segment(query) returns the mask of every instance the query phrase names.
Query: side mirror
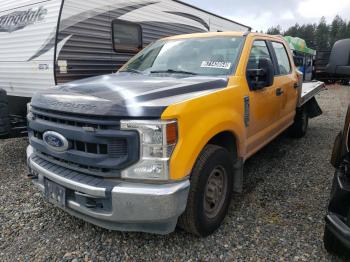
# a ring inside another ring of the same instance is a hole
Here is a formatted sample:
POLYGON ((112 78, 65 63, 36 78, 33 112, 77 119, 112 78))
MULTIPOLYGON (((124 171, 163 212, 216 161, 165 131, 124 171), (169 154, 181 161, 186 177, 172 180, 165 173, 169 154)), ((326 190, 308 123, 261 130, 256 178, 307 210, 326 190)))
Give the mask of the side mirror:
POLYGON ((271 60, 266 58, 259 58, 257 65, 257 68, 251 68, 248 64, 247 73, 247 79, 249 86, 251 90, 259 90, 272 85, 274 80, 274 68, 271 60))
POLYGON ((328 73, 332 75, 343 76, 350 76, 350 38, 346 39, 338 40, 333 46, 329 60, 329 62, 326 67, 327 74, 328 73))

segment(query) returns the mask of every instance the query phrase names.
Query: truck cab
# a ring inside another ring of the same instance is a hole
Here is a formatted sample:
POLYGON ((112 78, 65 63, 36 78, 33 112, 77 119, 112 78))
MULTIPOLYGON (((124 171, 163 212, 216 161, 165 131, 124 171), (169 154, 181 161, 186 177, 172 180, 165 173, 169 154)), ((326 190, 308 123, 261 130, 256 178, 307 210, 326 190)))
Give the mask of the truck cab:
POLYGON ((313 81, 306 86, 302 85, 302 77, 294 65, 292 53, 283 37, 253 33, 231 32, 173 36, 158 40, 137 54, 116 73, 72 82, 58 86, 50 91, 36 94, 28 106, 29 144, 27 151, 28 166, 34 182, 49 201, 73 215, 100 226, 115 230, 139 231, 164 234, 172 232, 177 225, 187 231, 200 236, 210 235, 220 226, 227 212, 233 192, 241 192, 243 185, 243 163, 251 156, 285 130, 293 137, 305 136, 309 119, 322 113, 313 96, 323 87, 323 83, 313 81))

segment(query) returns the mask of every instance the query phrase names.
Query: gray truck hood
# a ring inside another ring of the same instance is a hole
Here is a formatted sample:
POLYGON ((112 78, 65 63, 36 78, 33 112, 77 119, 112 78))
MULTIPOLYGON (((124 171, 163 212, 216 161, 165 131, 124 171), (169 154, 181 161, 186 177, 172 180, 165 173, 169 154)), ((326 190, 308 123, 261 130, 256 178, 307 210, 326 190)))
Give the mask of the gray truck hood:
POLYGON ((32 104, 34 107, 90 115, 103 115, 123 117, 150 117, 159 118, 166 108, 169 105, 209 93, 226 87, 228 82, 227 77, 215 77, 193 76, 187 77, 165 74, 146 75, 130 73, 117 73, 115 74, 99 76, 71 82, 63 85, 57 86, 49 91, 35 94, 32 99, 32 104))

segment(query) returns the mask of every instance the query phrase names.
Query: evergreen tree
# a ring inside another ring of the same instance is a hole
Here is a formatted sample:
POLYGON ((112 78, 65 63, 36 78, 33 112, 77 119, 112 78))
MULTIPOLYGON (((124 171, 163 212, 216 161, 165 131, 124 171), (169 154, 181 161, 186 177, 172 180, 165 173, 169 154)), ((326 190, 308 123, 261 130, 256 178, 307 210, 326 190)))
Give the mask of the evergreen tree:
POLYGON ((280 25, 275 26, 277 27, 271 27, 267 30, 267 34, 274 35, 278 35, 282 34, 282 30, 280 25))
POLYGON ((298 23, 297 23, 293 26, 292 26, 285 31, 284 34, 285 35, 296 37, 299 36, 300 27, 298 23))
POLYGON ((286 36, 298 37, 304 39, 308 47, 318 50, 326 50, 330 49, 337 40, 346 38, 350 38, 350 21, 347 21, 337 15, 334 18, 331 24, 327 24, 325 17, 321 18, 318 24, 307 24, 299 25, 298 23, 288 28, 284 33, 279 25, 275 27, 271 27, 267 30, 267 34, 282 34, 286 36))
POLYGON ((347 29, 347 25, 345 21, 338 15, 333 19, 333 20, 330 27, 330 45, 333 46, 333 45, 337 40, 341 39, 346 38, 347 29))
POLYGON ((329 26, 327 25, 325 17, 322 17, 316 29, 315 43, 316 49, 321 50, 330 49, 329 36, 329 26))
POLYGON ((346 38, 350 38, 350 20, 347 25, 346 36, 346 38))
POLYGON ((315 40, 316 32, 316 24, 306 24, 304 28, 303 37, 302 37, 306 42, 307 46, 311 48, 315 48, 316 46, 315 40))

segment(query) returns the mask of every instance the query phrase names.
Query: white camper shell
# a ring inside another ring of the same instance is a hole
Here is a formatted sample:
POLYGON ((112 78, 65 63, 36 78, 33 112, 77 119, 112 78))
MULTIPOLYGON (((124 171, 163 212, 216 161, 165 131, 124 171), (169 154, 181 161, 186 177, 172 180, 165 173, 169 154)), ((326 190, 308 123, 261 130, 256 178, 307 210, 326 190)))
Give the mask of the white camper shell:
POLYGON ((179 1, 169 0, 107 0, 103 1, 91 0, 2 0, 0 8, 0 89, 6 90, 10 115, 24 116, 26 112, 25 105, 34 93, 51 87, 58 84, 87 77, 115 72, 120 67, 139 50, 153 41, 163 37, 178 34, 213 31, 250 31, 249 27, 205 11, 179 1))

